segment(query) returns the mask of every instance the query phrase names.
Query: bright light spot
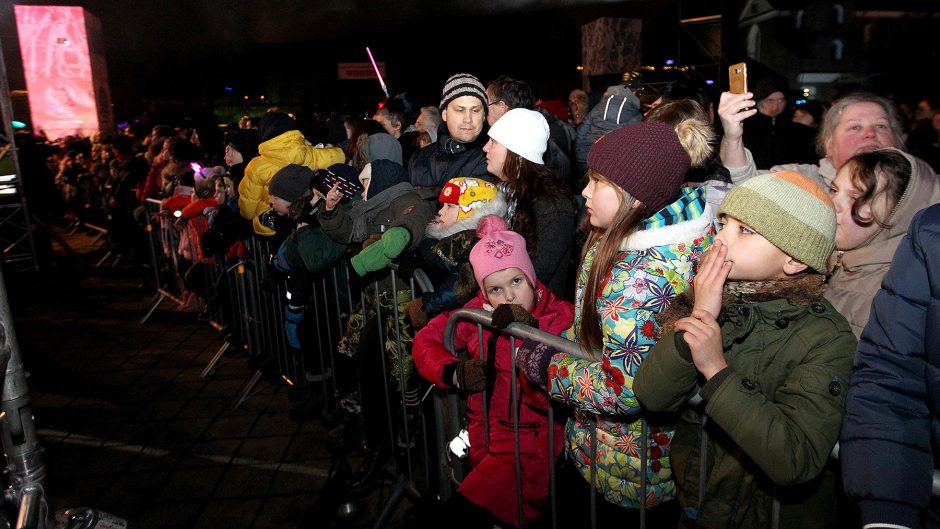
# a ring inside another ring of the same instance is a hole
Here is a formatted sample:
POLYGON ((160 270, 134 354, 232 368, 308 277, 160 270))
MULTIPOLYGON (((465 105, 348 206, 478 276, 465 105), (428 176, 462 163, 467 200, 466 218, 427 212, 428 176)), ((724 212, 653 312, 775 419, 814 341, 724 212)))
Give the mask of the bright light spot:
POLYGON ((22 129, 26 127, 26 124, 23 122, 15 120, 11 121, 11 123, 14 129, 22 129))
POLYGON ((710 79, 706 79, 705 82, 706 85, 714 85, 714 80, 710 79))
POLYGON ((665 62, 666 65, 672 65, 674 64, 674 60, 672 59, 667 59, 665 62))

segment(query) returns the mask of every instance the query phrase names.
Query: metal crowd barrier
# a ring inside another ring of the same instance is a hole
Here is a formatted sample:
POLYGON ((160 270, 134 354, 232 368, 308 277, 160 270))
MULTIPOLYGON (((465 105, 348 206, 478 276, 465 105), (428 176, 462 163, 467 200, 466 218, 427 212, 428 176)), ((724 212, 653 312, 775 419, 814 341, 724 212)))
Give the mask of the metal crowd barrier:
MULTIPOLYGON (((518 394, 515 361, 518 339, 529 339, 547 344, 558 351, 576 358, 595 360, 584 354, 579 344, 523 324, 512 323, 500 332, 510 337, 513 388, 511 392, 513 415, 514 440, 516 455, 516 469, 515 492, 519 507, 518 518, 518 527, 523 527, 526 521, 522 509, 522 490, 519 454, 518 394)), ((436 396, 435 417, 438 422, 436 432, 438 461, 447 461, 448 444, 459 432, 461 403, 456 392, 438 392, 436 396)), ((485 360, 486 349, 482 345, 483 326, 491 327, 492 315, 489 311, 465 308, 452 311, 444 335, 444 345, 452 353, 456 354, 454 343, 457 325, 460 321, 468 321, 477 324, 480 342, 481 360, 485 360)), ((597 424, 595 419, 592 423, 591 444, 592 462, 590 483, 591 499, 590 528, 596 529, 596 485, 594 478, 596 472, 597 424)), ((640 443, 641 465, 640 473, 642 481, 638 497, 646 498, 646 477, 648 446, 648 428, 645 423, 640 443)), ((439 465, 441 473, 439 498, 445 502, 453 493, 453 485, 463 478, 457 470, 453 480, 444 470, 443 465, 439 465)), ((553 529, 557 527, 557 505, 555 469, 553 464, 550 468, 550 522, 553 529)), ((554 453, 553 441, 554 415, 551 405, 548 409, 549 432, 548 441, 550 454, 554 453)), ((932 497, 940 497, 940 470, 934 469, 932 481, 932 497)), ((640 528, 646 528, 646 502, 640 502, 640 528)), ((485 439, 489 440, 487 411, 484 407, 485 439)), ((835 443, 830 457, 838 461, 839 444, 835 443)), ((701 397, 697 393, 688 401, 694 405, 701 402, 701 397)))
POLYGON ((165 300, 169 299, 179 304, 183 304, 180 296, 182 292, 182 279, 179 273, 179 260, 177 252, 179 241, 179 235, 172 224, 175 219, 161 212, 161 200, 147 199, 144 205, 146 222, 145 229, 148 235, 148 241, 151 252, 151 263, 154 276, 154 283, 157 292, 155 296, 151 307, 139 322, 146 323, 155 311, 165 300))
MULTIPOLYGON (((236 408, 252 396, 263 377, 263 364, 274 370, 280 379, 289 385, 306 385, 307 361, 317 362, 320 374, 333 373, 319 380, 325 403, 337 400, 337 345, 353 314, 358 311, 363 325, 373 322, 377 327, 384 396, 392 395, 390 377, 399 380, 397 400, 384 399, 390 447, 398 454, 391 457, 383 472, 393 488, 377 516, 374 528, 385 527, 406 494, 416 499, 428 493, 446 503, 465 474, 461 465, 449 466, 448 444, 459 432, 465 405, 456 393, 420 386, 418 404, 407 394, 405 381, 410 377, 420 378, 414 368, 407 374, 402 356, 410 354, 412 335, 403 330, 401 304, 434 289, 422 271, 417 269, 409 279, 400 277, 393 266, 387 273, 368 276, 366 281, 354 281, 347 259, 341 260, 329 271, 312 277, 312 292, 306 304, 305 326, 309 331, 303 353, 288 347, 284 328, 285 286, 282 279, 273 276, 267 261, 276 250, 271 239, 254 238, 244 242, 248 251, 243 259, 227 263, 220 259, 204 266, 208 323, 225 336, 225 342, 204 370, 203 377, 212 376, 227 351, 236 348, 246 353, 256 367, 242 387, 236 408), (388 351, 400 354, 396 373, 389 367, 388 351), (425 412, 424 400, 433 392, 433 413, 425 412), (409 421, 409 409, 416 414, 409 421)), ((146 211, 157 295, 153 305, 141 321, 145 323, 164 300, 170 299, 179 303, 183 285, 177 252, 180 237, 172 224, 174 218, 159 214, 160 201, 148 200, 146 211)), ((574 357, 588 359, 577 343, 522 324, 513 323, 498 332, 509 337, 512 357, 511 390, 516 468, 514 488, 518 507, 518 527, 526 525, 523 502, 518 409, 520 394, 515 364, 518 339, 530 339, 547 344, 574 357)), ((491 327, 491 313, 478 309, 459 309, 452 312, 443 337, 445 347, 453 354, 457 324, 464 320, 477 325, 483 362, 487 351, 482 342, 483 327, 491 327)), ((549 466, 549 502, 547 513, 552 529, 558 525, 556 467, 549 466)), ((642 483, 637 497, 646 498, 648 427, 644 426, 640 441, 642 483)), ((590 512, 591 529, 596 528, 596 457, 592 457, 590 512)), ((554 454, 554 412, 548 407, 548 453, 554 454)), ((940 471, 934 471, 933 495, 940 498, 940 471)), ((639 511, 640 527, 646 527, 646 505, 641 501, 639 511)), ((489 441, 488 409, 483 409, 484 438, 489 441)), ((592 423, 591 454, 597 451, 596 422, 592 423)), ((838 444, 831 457, 838 458, 838 444)))
MULTIPOLYGON (((576 343, 526 325, 513 323, 501 330, 492 330, 509 336, 511 355, 511 395, 516 478, 514 485, 518 510, 518 527, 524 527, 527 521, 523 511, 523 500, 519 428, 519 392, 516 366, 517 340, 529 339, 545 343, 559 351, 577 358, 589 359, 576 343)), ((455 392, 438 392, 436 408, 438 421, 437 436, 437 452, 441 462, 447 461, 448 444, 460 430, 462 405, 455 392)), ((492 313, 479 309, 462 308, 452 312, 443 336, 445 348, 456 355, 455 336, 458 323, 468 321, 477 324, 481 355, 480 360, 485 361, 486 349, 483 345, 483 326, 492 327, 492 313)), ((442 463, 440 480, 441 486, 440 497, 444 502, 453 495, 455 481, 462 481, 463 476, 460 469, 454 469, 454 479, 447 473, 442 463)), ((552 528, 557 528, 557 504, 555 467, 553 463, 549 468, 549 514, 552 528)), ((596 458, 592 455, 591 484, 591 527, 596 529, 596 485, 594 481, 596 458)), ((551 404, 548 408, 548 425, 547 432, 548 454, 554 454, 554 412, 551 404)), ((489 427, 488 410, 485 405, 483 411, 484 436, 488 447, 489 437, 489 427)), ((592 454, 596 454, 597 444, 596 421, 592 429, 592 454)), ((648 451, 646 434, 641 437, 642 455, 648 451)), ((641 527, 645 527, 645 505, 641 504, 640 514, 641 527)), ((645 456, 640 473, 645 477, 645 456)), ((644 484, 640 497, 646 497, 644 484)), ((488 400, 484 391, 484 403, 488 400)))

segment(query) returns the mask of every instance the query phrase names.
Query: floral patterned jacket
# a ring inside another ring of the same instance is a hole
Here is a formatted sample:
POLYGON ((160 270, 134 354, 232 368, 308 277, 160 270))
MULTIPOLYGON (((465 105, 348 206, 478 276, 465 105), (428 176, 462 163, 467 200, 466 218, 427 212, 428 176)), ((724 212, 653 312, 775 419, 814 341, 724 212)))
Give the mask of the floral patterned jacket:
MULTIPOLYGON (((679 199, 645 221, 642 227, 621 244, 622 253, 604 280, 602 290, 597 297, 597 310, 601 319, 604 349, 600 361, 590 361, 559 354, 554 356, 549 368, 551 396, 574 407, 574 414, 566 426, 566 452, 586 480, 590 479, 593 450, 591 423, 597 419, 597 456, 595 481, 597 488, 610 502, 629 508, 638 508, 641 485, 641 438, 644 421, 649 424, 646 505, 652 507, 676 497, 669 460, 669 446, 674 430, 674 421, 658 419, 644 414, 632 390, 632 381, 638 367, 654 345, 660 330, 654 315, 661 312, 672 298, 688 289, 700 257, 710 245, 714 234, 712 208, 706 204, 703 190, 685 187, 679 199)), ((576 299, 581 300, 597 246, 588 249, 579 275, 576 299)), ((576 341, 583 307, 576 305, 574 325, 562 336, 576 341)))

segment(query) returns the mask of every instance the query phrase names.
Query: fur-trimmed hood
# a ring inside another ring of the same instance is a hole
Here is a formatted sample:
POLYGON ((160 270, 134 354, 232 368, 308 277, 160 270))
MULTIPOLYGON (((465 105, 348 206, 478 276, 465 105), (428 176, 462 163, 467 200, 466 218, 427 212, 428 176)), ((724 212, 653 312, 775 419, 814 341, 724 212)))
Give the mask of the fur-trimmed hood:
MULTIPOLYGON (((825 290, 824 274, 806 273, 792 279, 759 281, 730 281, 725 284, 722 302, 722 309, 717 320, 721 323, 724 319, 726 309, 732 305, 753 304, 783 299, 794 305, 807 306, 821 299, 825 290)), ((673 328, 676 321, 691 314, 694 304, 694 288, 674 298, 657 318, 664 333, 673 328)))

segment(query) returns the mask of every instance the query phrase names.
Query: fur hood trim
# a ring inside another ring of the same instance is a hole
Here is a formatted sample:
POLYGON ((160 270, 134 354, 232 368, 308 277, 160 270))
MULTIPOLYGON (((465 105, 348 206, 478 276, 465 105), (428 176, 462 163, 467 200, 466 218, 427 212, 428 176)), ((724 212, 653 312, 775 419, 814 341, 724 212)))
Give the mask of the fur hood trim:
MULTIPOLYGON (((807 273, 793 279, 758 281, 730 281, 725 284, 722 302, 722 310, 718 319, 719 323, 723 321, 726 308, 733 305, 761 303, 785 298, 789 303, 799 306, 807 306, 821 299, 825 290, 824 274, 807 273)), ((694 289, 690 289, 680 295, 675 297, 657 318, 663 332, 671 330, 676 321, 691 314, 694 304, 694 289)))
POLYGON ((664 227, 637 231, 628 236, 621 244, 619 249, 623 251, 640 250, 658 246, 664 246, 691 241, 707 233, 715 218, 714 209, 707 203, 701 215, 693 219, 664 227))

